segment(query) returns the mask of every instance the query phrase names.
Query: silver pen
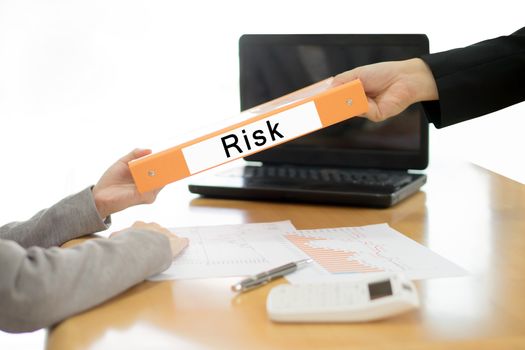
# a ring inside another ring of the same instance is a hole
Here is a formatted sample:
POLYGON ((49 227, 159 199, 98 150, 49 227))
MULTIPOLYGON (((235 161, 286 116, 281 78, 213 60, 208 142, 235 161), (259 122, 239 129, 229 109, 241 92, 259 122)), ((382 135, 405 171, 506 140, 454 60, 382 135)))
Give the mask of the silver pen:
POLYGON ((312 259, 305 259, 299 261, 288 263, 284 265, 260 273, 249 277, 231 286, 232 291, 237 292, 244 292, 251 289, 261 286, 277 278, 282 277, 297 270, 298 269, 312 262, 312 259))

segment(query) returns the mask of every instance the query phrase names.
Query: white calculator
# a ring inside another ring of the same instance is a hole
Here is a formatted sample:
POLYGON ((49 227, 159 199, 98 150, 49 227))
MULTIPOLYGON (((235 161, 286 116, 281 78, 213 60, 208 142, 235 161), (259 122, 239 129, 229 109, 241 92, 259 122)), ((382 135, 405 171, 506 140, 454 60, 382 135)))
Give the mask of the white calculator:
POLYGON ((293 285, 287 284, 274 287, 269 293, 266 306, 270 319, 277 322, 362 322, 376 320, 396 315, 418 307, 419 301, 417 291, 413 283, 401 275, 394 275, 368 276, 358 281, 345 281, 337 282, 293 285))

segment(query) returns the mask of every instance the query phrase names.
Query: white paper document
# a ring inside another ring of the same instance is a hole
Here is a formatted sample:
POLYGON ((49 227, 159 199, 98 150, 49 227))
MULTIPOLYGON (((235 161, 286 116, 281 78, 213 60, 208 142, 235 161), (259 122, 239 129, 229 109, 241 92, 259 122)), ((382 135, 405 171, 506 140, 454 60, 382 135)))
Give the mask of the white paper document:
POLYGON ((311 230, 296 230, 290 221, 231 225, 172 228, 172 232, 189 239, 189 246, 177 257, 166 271, 149 279, 154 280, 208 278, 252 275, 294 261, 311 258, 314 262, 286 277, 291 283, 318 282, 360 278, 363 273, 382 273, 401 272, 411 279, 421 279, 465 275, 466 271, 423 246, 384 224, 366 226, 311 230))
POLYGON ((467 274, 465 270, 388 226, 387 224, 380 224, 358 227, 349 227, 313 230, 300 230, 285 235, 295 248, 300 250, 315 261, 311 265, 285 277, 292 283, 325 282, 347 279, 353 279, 360 278, 363 273, 402 273, 412 280, 432 278, 460 276, 467 274))
POLYGON ((251 275, 296 260, 303 259, 304 253, 293 249, 284 234, 290 232, 295 232, 295 228, 289 220, 280 222, 262 223, 235 225, 209 226, 175 228, 169 229, 179 236, 189 238, 189 244, 182 254, 175 259, 170 267, 161 274, 151 277, 150 280, 181 279, 223 277, 251 275))

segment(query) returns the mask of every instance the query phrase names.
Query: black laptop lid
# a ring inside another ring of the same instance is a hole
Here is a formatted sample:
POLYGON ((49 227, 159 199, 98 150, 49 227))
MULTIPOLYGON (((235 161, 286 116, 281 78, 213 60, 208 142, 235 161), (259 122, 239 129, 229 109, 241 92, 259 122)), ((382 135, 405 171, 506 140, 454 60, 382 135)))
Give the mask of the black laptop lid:
MULTIPOLYGON (((420 34, 385 35, 379 34, 278 35, 248 35, 241 36, 239 43, 241 111, 247 109, 283 95, 318 81, 356 67, 372 63, 391 60, 401 60, 419 56, 429 52, 427 36, 420 34)), ((425 169, 428 163, 428 123, 421 105, 416 103, 398 116, 376 124, 364 118, 354 118, 287 143, 245 158, 246 160, 272 163, 395 169, 425 169)))

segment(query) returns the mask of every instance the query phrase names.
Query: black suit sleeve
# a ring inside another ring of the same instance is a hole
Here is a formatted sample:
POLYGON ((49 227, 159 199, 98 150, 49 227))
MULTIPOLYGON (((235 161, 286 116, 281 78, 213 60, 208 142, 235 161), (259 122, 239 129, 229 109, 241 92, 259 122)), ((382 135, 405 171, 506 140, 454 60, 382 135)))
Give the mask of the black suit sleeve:
POLYGON ((470 46, 433 54, 426 55, 421 57, 431 69, 436 82, 439 94, 439 101, 423 102, 429 121, 439 128, 444 127, 490 113, 525 100, 525 27, 508 36, 504 36, 480 42, 470 46))

